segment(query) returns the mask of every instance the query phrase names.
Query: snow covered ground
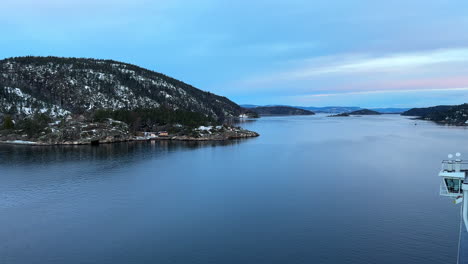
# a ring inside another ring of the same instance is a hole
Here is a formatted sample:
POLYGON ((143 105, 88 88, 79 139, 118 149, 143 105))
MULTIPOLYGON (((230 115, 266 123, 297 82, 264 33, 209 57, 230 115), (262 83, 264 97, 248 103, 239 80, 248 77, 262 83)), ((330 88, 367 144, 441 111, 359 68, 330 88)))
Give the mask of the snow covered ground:
POLYGON ((14 140, 10 141, 6 141, 3 143, 14 144, 29 145, 34 145, 39 143, 30 141, 17 140, 14 140))

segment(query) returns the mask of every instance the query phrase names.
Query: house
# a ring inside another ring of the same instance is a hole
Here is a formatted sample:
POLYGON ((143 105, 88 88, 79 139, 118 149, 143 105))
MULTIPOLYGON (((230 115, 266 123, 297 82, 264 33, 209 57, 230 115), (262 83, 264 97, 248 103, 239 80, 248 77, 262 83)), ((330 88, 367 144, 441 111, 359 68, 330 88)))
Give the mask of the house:
POLYGON ((152 139, 157 137, 157 132, 142 132, 138 131, 140 132, 136 132, 136 136, 142 139, 152 139))
POLYGON ((170 135, 169 134, 167 131, 160 131, 158 134, 158 136, 162 137, 166 137, 170 135))
POLYGON ((158 136, 156 132, 144 132, 144 136, 148 138, 156 138, 158 136))

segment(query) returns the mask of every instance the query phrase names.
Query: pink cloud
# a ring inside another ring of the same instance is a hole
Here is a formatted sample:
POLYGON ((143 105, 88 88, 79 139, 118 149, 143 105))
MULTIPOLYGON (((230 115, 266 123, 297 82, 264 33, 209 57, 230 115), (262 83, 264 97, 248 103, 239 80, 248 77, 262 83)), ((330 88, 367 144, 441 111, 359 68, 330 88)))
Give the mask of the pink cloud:
POLYGON ((387 81, 380 86, 385 89, 394 88, 400 88, 404 89, 409 88, 445 88, 464 87, 468 87, 468 76, 452 76, 450 77, 423 78, 417 79, 401 80, 387 81))
POLYGON ((359 92, 368 91, 393 90, 397 91, 404 90, 415 90, 438 89, 444 89, 463 88, 468 87, 468 76, 442 76, 438 77, 433 77, 409 79, 395 80, 379 80, 362 83, 357 82, 349 84, 341 84, 337 86, 331 87, 328 89, 337 92, 347 92, 354 91, 359 92))

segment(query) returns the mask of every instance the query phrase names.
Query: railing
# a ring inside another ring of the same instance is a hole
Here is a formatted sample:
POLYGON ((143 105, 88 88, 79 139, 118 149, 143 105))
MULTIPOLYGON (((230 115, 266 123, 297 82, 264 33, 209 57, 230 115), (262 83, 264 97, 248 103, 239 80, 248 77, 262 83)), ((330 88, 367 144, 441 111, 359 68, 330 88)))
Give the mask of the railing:
POLYGON ((440 186, 440 195, 447 196, 450 194, 447 189, 443 183, 441 183, 440 186))
POLYGON ((441 170, 444 171, 454 171, 458 169, 462 171, 468 171, 468 161, 464 160, 444 160, 442 161, 441 170))

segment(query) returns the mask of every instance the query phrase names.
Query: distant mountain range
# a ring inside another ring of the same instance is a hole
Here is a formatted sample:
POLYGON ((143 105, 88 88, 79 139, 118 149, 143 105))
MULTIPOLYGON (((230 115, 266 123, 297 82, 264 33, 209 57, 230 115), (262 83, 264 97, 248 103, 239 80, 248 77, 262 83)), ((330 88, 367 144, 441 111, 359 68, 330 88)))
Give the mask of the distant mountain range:
POLYGON ((293 106, 302 109, 313 111, 317 113, 342 113, 356 111, 362 109, 359 107, 340 107, 336 106, 322 107, 311 107, 293 106))
POLYGON ((376 108, 366 109, 358 107, 343 107, 339 106, 317 107, 287 106, 268 106, 246 105, 240 105, 243 107, 252 111, 257 112, 261 115, 266 115, 261 113, 274 114, 272 113, 287 115, 299 114, 301 109, 317 113, 331 113, 330 117, 344 117, 354 115, 364 115, 395 114, 400 114, 404 116, 414 116, 420 119, 433 121, 439 123, 444 124, 464 126, 468 126, 468 104, 463 104, 461 105, 445 105, 422 108, 376 108))
POLYGON ((256 113, 261 116, 272 115, 314 115, 315 113, 311 111, 287 106, 261 106, 257 107, 253 107, 248 109, 256 113))
POLYGON ((400 114, 410 109, 411 108, 371 108, 369 109, 383 114, 400 114))
MULTIPOLYGON (((349 113, 354 111, 363 110, 366 108, 356 107, 331 106, 323 107, 315 107, 293 106, 286 106, 288 107, 292 107, 300 109, 307 110, 317 113, 330 113, 334 114, 339 113, 349 113)), ((411 108, 373 108, 369 110, 372 110, 381 113, 388 114, 392 113, 397 114, 402 113, 410 109, 411 108)), ((247 108, 252 108, 259 107, 259 105, 245 104, 240 106, 247 108)), ((273 106, 277 106, 275 105, 266 105, 270 107, 273 106)))

